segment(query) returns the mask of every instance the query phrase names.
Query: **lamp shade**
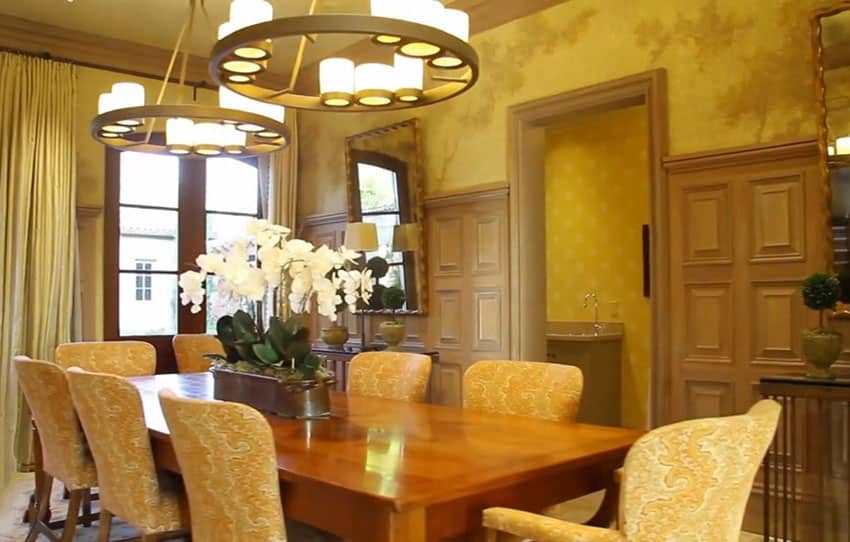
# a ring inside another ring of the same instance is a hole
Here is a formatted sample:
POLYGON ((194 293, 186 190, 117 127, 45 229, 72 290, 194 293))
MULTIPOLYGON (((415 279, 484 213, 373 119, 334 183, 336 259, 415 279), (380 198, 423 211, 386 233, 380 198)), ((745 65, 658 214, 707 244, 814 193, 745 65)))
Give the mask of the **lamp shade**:
POLYGON ((419 236, 419 225, 416 223, 407 223, 394 226, 392 248, 393 252, 397 252, 414 251, 420 249, 419 236))
POLYGON ((229 21, 238 29, 255 24, 272 20, 273 16, 273 7, 267 0, 232 0, 229 13, 229 21))
POLYGON ((124 108, 142 106, 145 104, 145 91, 143 86, 137 83, 123 82, 119 82, 112 85, 112 95, 117 104, 117 108, 124 108))
POLYGON ((101 93, 98 100, 98 114, 101 114, 120 108, 112 93, 101 93))
POLYGON ((350 105, 353 99, 354 89, 355 66, 352 60, 336 57, 322 60, 319 66, 319 74, 321 98, 324 104, 333 107, 344 107, 350 105))
POLYGON ((392 101, 395 84, 395 71, 393 66, 379 63, 368 63, 359 65, 355 69, 355 94, 359 103, 369 106, 380 106, 389 105, 392 101))
POLYGON ((470 19, 468 13, 455 9, 446 9, 441 13, 441 18, 438 24, 440 29, 468 43, 469 37, 470 19))
POLYGON ((396 54, 394 57, 395 83, 395 90, 400 89, 415 89, 422 90, 424 83, 424 61, 421 59, 407 57, 403 55, 396 54))
POLYGON ((362 252, 368 252, 377 250, 379 245, 376 225, 371 223, 356 222, 347 224, 344 239, 344 244, 347 249, 362 252))
POLYGON ((172 118, 167 120, 166 125, 166 145, 171 153, 183 155, 190 153, 194 140, 194 124, 192 120, 185 118, 172 118))

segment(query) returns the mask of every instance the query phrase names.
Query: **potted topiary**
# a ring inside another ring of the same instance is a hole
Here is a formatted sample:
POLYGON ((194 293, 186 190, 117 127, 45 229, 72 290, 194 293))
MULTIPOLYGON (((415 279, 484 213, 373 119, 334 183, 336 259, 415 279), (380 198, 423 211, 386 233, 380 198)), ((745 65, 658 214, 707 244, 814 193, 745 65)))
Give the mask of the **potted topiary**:
POLYGON ((403 341, 406 335, 406 327, 404 322, 401 322, 396 319, 396 312, 404 307, 406 299, 405 293, 401 288, 395 287, 387 287, 382 294, 382 304, 385 309, 391 309, 392 319, 381 323, 380 326, 381 335, 388 345, 388 350, 394 350, 398 349, 398 345, 403 341))
POLYGON ((802 294, 805 305, 811 309, 819 312, 819 327, 803 331, 803 350, 807 363, 807 376, 815 378, 833 378, 830 368, 841 354, 843 338, 841 334, 833 330, 825 328, 824 310, 834 310, 841 294, 841 286, 836 276, 824 273, 814 273, 803 282, 802 294))
POLYGON ((316 247, 300 239, 288 239, 289 229, 257 219, 249 224, 246 238, 237 241, 221 253, 200 255, 196 261, 201 271, 188 271, 180 275, 181 304, 191 304, 193 313, 200 312, 205 298, 207 275, 215 276, 217 299, 248 300, 254 315, 242 310, 219 318, 216 325, 218 338, 226 352, 225 356, 207 356, 214 361, 211 371, 215 379, 214 394, 217 399, 241 402, 262 410, 287 417, 306 418, 329 415, 329 387, 333 382, 333 374, 323 368, 323 359, 312 352, 309 334, 301 315, 315 304, 320 314, 335 322, 339 305, 345 303, 354 312, 358 303, 370 301, 372 289, 370 271, 349 271, 348 266, 359 255, 345 249, 333 250, 325 246, 316 247))

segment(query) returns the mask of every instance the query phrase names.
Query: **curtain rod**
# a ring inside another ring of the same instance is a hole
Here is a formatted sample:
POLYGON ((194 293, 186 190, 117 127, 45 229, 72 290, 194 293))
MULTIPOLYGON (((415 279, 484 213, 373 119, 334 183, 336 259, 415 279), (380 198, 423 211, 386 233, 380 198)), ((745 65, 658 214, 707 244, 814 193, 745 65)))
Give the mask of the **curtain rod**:
MULTIPOLYGON (((75 65, 78 66, 107 71, 156 80, 161 82, 163 77, 143 72, 128 69, 88 62, 81 61, 68 58, 55 56, 50 53, 45 51, 40 53, 0 46, 0 52, 5 52, 24 56, 37 58, 75 65)), ((184 84, 197 90, 198 88, 212 90, 218 88, 204 81, 185 81, 184 84)), ((179 83, 179 79, 173 77, 169 79, 169 83, 179 83)))

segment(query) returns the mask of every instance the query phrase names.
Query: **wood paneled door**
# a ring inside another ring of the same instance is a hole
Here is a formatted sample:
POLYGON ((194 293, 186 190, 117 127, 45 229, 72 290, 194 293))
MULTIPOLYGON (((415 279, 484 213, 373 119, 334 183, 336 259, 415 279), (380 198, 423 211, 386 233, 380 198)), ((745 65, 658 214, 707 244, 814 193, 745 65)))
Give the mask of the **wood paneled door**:
POLYGON ((809 141, 682 157, 667 161, 670 187, 671 262, 671 324, 670 421, 709 416, 722 416, 745 412, 758 397, 757 384, 760 376, 803 371, 800 331, 813 323, 814 314, 806 309, 801 300, 801 281, 810 273, 824 268, 825 212, 815 143, 809 141))

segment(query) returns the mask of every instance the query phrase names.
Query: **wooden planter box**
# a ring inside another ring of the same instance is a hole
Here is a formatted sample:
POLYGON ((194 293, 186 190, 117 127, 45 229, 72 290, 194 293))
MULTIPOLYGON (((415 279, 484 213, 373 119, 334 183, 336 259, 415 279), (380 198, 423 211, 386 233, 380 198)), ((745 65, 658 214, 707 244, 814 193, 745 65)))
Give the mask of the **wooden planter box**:
POLYGON ((285 382, 273 377, 232 371, 226 369, 210 368, 214 378, 214 397, 219 400, 243 403, 263 412, 289 418, 306 419, 330 417, 330 407, 329 388, 334 386, 334 380, 285 382))

